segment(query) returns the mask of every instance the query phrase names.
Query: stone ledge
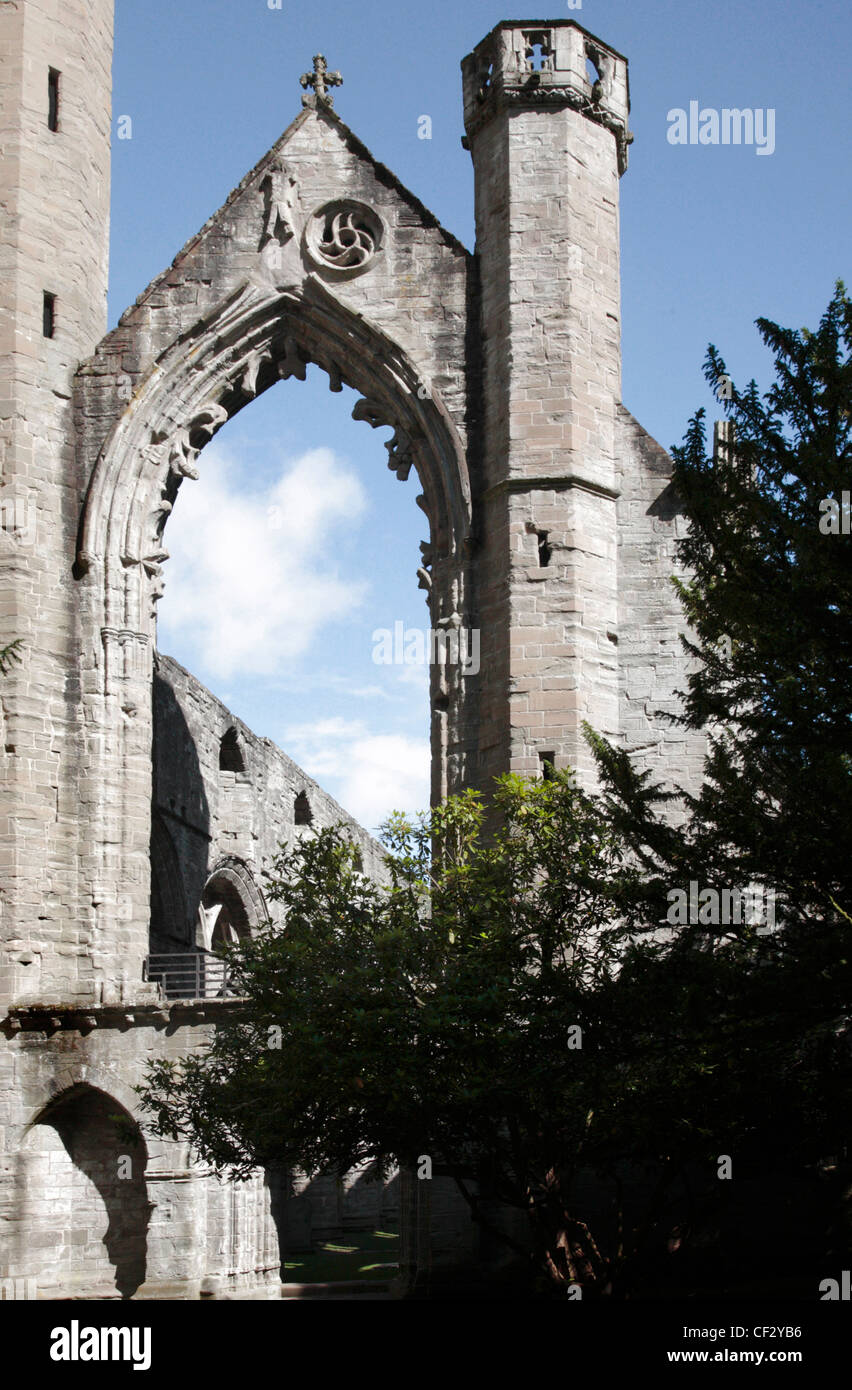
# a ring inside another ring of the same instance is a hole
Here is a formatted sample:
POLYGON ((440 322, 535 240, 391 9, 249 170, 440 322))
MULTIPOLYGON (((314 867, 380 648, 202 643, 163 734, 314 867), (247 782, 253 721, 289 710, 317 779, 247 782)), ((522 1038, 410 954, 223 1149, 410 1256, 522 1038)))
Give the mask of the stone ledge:
POLYGON ((482 500, 487 501, 494 497, 507 493, 519 493, 545 490, 559 492, 578 489, 609 500, 619 501, 620 492, 594 480, 577 474, 513 476, 500 480, 482 493, 482 500))
POLYGON ((223 999, 173 1000, 158 1004, 81 1006, 77 1005, 37 1004, 10 1007, 5 1018, 0 1023, 0 1031, 11 1037, 21 1032, 37 1032, 51 1034, 61 1031, 87 1034, 97 1028, 125 1031, 133 1027, 154 1027, 158 1029, 220 1021, 240 1010, 245 1002, 241 999, 227 998, 223 999))

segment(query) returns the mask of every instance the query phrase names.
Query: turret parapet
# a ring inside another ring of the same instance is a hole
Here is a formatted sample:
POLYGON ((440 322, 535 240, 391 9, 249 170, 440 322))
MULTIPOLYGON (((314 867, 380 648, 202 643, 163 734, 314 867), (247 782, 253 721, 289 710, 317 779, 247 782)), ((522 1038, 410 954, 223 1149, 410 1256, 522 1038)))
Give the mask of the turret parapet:
POLYGON ((627 149, 633 138, 628 128, 630 106, 627 59, 571 20, 535 21, 502 21, 462 62, 465 129, 472 138, 483 124, 499 112, 518 108, 571 107, 612 131, 618 143, 619 173, 627 168, 627 149))

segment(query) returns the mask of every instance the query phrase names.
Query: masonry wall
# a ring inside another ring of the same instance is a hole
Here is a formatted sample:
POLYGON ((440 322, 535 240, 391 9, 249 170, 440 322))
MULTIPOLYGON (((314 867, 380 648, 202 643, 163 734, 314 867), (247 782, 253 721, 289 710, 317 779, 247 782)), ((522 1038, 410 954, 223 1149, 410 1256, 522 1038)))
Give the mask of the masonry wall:
MULTIPOLYGON (((133 1087, 141 1083, 150 1062, 203 1050, 228 1002, 162 999, 159 988, 126 978, 124 1003, 79 1010, 69 1006, 17 1008, 5 1020, 0 1048, 0 1227, 4 1234, 0 1278, 34 1279, 38 1297, 276 1297, 282 1259, 353 1230, 395 1227, 399 1213, 397 1179, 375 1183, 365 1170, 311 1180, 293 1174, 292 1184, 260 1172, 247 1183, 229 1184, 192 1160, 186 1146, 139 1136, 135 1144, 115 1121, 119 1111, 128 1124, 141 1122, 133 1087)), ((180 883, 164 901, 184 904, 185 916, 152 922, 152 951, 185 953, 204 947, 197 913, 204 895, 223 873, 243 891, 252 928, 266 913, 262 878, 280 845, 322 827, 343 824, 361 852, 364 872, 383 878, 383 848, 270 740, 256 736, 175 660, 158 654, 153 689, 155 818, 170 843, 152 842, 152 876, 176 872, 180 883), (235 734, 244 771, 220 769, 221 739, 235 734)))
MULTIPOLYGON (((134 1116, 134 1089, 151 1057, 179 1057, 203 1045, 221 1005, 166 1001, 143 970, 149 952, 209 947, 210 912, 226 906, 249 925, 264 916, 263 877, 279 844, 298 834, 296 798, 306 798, 315 826, 344 820, 361 847, 367 873, 381 872, 376 843, 284 754, 251 732, 177 663, 156 654, 156 604, 168 575, 164 536, 179 486, 204 486, 204 446, 222 424, 280 378, 303 378, 310 361, 362 392, 355 416, 375 428, 391 426, 386 462, 402 480, 417 467, 429 529, 421 573, 433 625, 481 628, 481 672, 475 680, 432 670, 433 797, 511 770, 537 775, 545 758, 594 779, 582 720, 628 747, 663 780, 699 783, 703 745, 663 722, 685 680, 679 607, 669 583, 682 521, 666 455, 621 406, 618 183, 629 145, 626 60, 569 21, 500 24, 463 63, 465 119, 476 187, 477 249, 472 257, 326 107, 306 109, 105 338, 112 0, 0 0, 0 278, 0 644, 22 638, 22 660, 0 686, 0 1004, 0 1216, 18 1276, 34 1273, 43 1288, 129 1289, 142 1296, 199 1296, 275 1285, 283 1198, 258 1179, 242 1190, 219 1187, 174 1147, 146 1144, 145 1183, 121 1187, 98 1153, 117 1156, 113 1105, 134 1116), (327 205, 366 217, 374 247, 363 268, 330 266, 315 244, 327 205), (60 72, 58 130, 47 129, 48 69, 60 72), (233 729, 243 768, 219 768, 220 741, 233 729), (54 336, 44 337, 44 292, 55 296, 54 336)), ((406 1192, 418 1260, 431 1268, 475 1262, 482 1252, 459 1199, 440 1181, 406 1192)), ((356 1177, 303 1189, 290 1211, 290 1238, 303 1240, 394 1209, 356 1177)))
POLYGON ((76 742, 79 692, 76 621, 69 594, 79 507, 72 400, 74 372, 105 331, 109 221, 112 0, 2 0, 0 7, 0 383, 0 646, 21 638, 21 660, 4 679, 0 696, 0 929, 7 951, 0 973, 0 994, 49 988, 61 993, 79 975, 91 982, 91 962, 82 943, 77 880, 80 790, 84 779, 76 742), (59 71, 58 130, 48 129, 48 73, 59 71), (44 292, 55 295, 54 337, 43 336, 44 292))
MULTIPOLYGON (((337 802, 269 739, 258 737, 194 677, 170 657, 157 654, 154 681, 153 807, 173 850, 173 861, 154 840, 162 861, 154 863, 155 872, 168 873, 170 861, 178 867, 185 920, 160 924, 161 938, 152 942, 152 949, 187 949, 199 943, 198 912, 205 886, 220 868, 245 869, 260 895, 279 847, 319 828, 342 824, 360 851, 364 872, 380 881, 385 877, 383 848, 337 802), (220 769, 220 741, 233 730, 244 762, 244 772, 220 769)), ((276 904, 255 899, 255 908, 276 918, 276 904)))
MULTIPOLYGON (((184 952, 207 946, 198 907, 213 906, 224 896, 217 890, 234 884, 243 901, 249 929, 268 914, 273 921, 280 921, 280 908, 264 896, 265 878, 280 848, 325 827, 342 826, 359 851, 364 872, 381 882, 385 877, 383 848, 313 779, 269 739, 257 736, 178 662, 158 652, 153 685, 154 710, 152 884, 174 872, 179 876, 178 890, 160 894, 163 901, 183 908, 183 917, 152 914, 151 949, 155 953, 184 952), (225 735, 237 746, 245 770, 222 770, 219 751, 225 735)), ((296 1253, 314 1248, 318 1241, 342 1237, 349 1230, 396 1227, 399 1217, 398 1179, 376 1182, 363 1168, 337 1178, 292 1176, 293 1189, 282 1201, 278 1232, 283 1252, 296 1253)))
POLYGON ((173 1006, 92 1012, 88 1015, 23 1013, 6 1022, 0 1069, 0 1228, 3 1234, 0 1276, 35 1279, 38 1297, 189 1297, 277 1293, 280 1280, 279 1227, 283 1230, 284 1193, 262 1175, 232 1189, 192 1162, 185 1145, 149 1138, 139 1145, 115 1121, 123 1113, 128 1124, 138 1118, 134 1086, 142 1082, 148 1062, 163 1058, 176 1059, 203 1048, 221 1005, 173 1006))
POLYGON ((686 689, 689 666, 680 637, 686 630, 683 611, 672 584, 673 576, 685 577, 677 555, 677 541, 686 533, 686 517, 671 481, 673 465, 668 454, 622 406, 618 412, 619 495, 618 504, 619 645, 618 656, 620 743, 630 753, 637 769, 650 771, 654 779, 697 795, 703 779, 706 742, 702 731, 688 731, 666 719, 682 711, 681 695, 686 689))

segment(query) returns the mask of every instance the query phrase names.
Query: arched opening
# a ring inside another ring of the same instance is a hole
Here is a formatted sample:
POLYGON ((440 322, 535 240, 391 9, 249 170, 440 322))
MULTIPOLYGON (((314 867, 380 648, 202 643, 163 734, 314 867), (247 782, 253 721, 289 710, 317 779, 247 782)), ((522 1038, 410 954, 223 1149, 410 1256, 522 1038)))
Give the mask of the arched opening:
POLYGON ((219 873, 213 875, 205 887, 201 904, 208 917, 210 936, 209 949, 215 952, 223 947, 229 946, 250 935, 252 926, 247 905, 233 877, 219 873))
POLYGON ((236 728, 232 726, 222 736, 219 746, 219 770, 240 774, 246 772, 246 764, 236 728))
MULTIPOLYGON (((173 967, 166 983, 167 993, 170 988, 179 993, 191 987, 198 997, 226 997, 234 992, 227 957, 227 948, 249 937, 257 926, 267 919, 266 903, 248 866, 234 858, 217 864, 204 886, 198 913, 197 952, 190 971, 173 967)), ((165 962, 165 971, 169 970, 169 962, 165 962)))
POLYGON ((84 1084, 72 1086, 44 1109, 29 1129, 19 1155, 28 1221, 28 1242, 44 1267, 50 1267, 50 1287, 42 1290, 60 1297, 132 1297, 145 1281, 148 1225, 151 1211, 146 1186, 147 1148, 137 1124, 123 1106, 105 1092, 84 1084))
POLYGON ((207 877, 201 897, 198 932, 196 944, 199 949, 207 951, 214 950, 217 945, 226 945, 250 935, 261 924, 268 920, 268 910, 264 896, 249 866, 237 858, 231 857, 218 862, 207 877))
MULTIPOLYGON (((399 436, 357 393, 328 375, 304 363, 296 381, 275 384, 234 419, 224 422, 196 460, 197 480, 185 480, 176 488, 165 536, 169 553, 163 592, 157 603, 157 647, 186 668, 252 731, 282 750, 360 823, 373 832, 392 810, 419 811, 430 801, 429 604, 430 526, 410 486, 399 488, 397 479, 408 480, 411 460, 401 458, 399 436)), ((265 754, 234 724, 225 729, 218 746, 218 772, 244 776, 250 755, 253 781, 263 781, 265 754)), ((292 800, 292 824, 300 828, 318 823, 314 792, 298 786, 292 800)), ((219 817, 245 815, 244 803, 219 803, 219 817)))
MULTIPOLYGON (((312 275, 299 289, 271 290, 268 284, 243 282, 225 295, 185 334, 165 344, 128 404, 119 384, 98 419, 113 421, 98 445, 80 527, 75 575, 79 581, 84 642, 97 650, 100 686, 83 694, 90 715, 85 744, 92 760, 91 797, 81 811, 99 825, 107 810, 128 828, 116 860, 101 837, 93 836, 90 872, 131 886, 121 897, 125 917, 133 900, 130 956, 138 956, 141 975, 148 950, 147 904, 135 885, 145 882, 150 851, 151 767, 144 762, 153 659, 157 642, 156 606, 164 591, 164 531, 184 481, 199 479, 195 495, 213 497, 210 442, 229 421, 231 430, 276 404, 275 384, 306 380, 310 366, 336 396, 357 392, 350 416, 390 432, 385 442, 388 468, 403 481, 415 469, 422 489, 418 502, 427 519, 426 541, 421 518, 409 558, 428 603, 425 627, 433 630, 471 623, 468 572, 472 545, 469 477, 459 426, 464 404, 454 383, 447 385, 448 405, 429 373, 365 313, 354 313, 312 275)), ((460 666, 433 666, 427 672, 430 694, 431 800, 464 781, 477 693, 476 682, 463 680, 460 666)), ((390 782, 401 764, 386 730, 356 729, 342 755, 332 738, 358 721, 340 716, 318 722, 306 679, 300 690, 315 748, 299 749, 279 727, 265 728, 249 706, 240 706, 239 717, 258 734, 274 741, 327 784, 327 768, 362 771, 378 736, 385 755, 385 777, 390 782)), ((337 565, 341 545, 360 546, 362 567, 369 575, 378 537, 344 528, 314 552, 325 567, 337 565)), ((168 604, 180 593, 194 621, 200 610, 191 585, 182 584, 177 556, 182 499, 169 532, 168 604)), ((218 563, 230 554, 239 505, 218 516, 219 533, 196 533, 188 545, 210 552, 218 563)), ((242 641, 260 596, 283 590, 267 576, 249 586, 250 600, 232 621, 242 641)), ((78 382, 81 399, 87 399, 99 376, 111 370, 108 338, 78 382)), ((303 511, 285 487, 285 505, 269 519, 289 518, 288 548, 302 543, 303 511)), ((391 792, 371 815, 349 805, 369 830, 400 799, 391 792)), ((118 925, 118 897, 99 907, 98 919, 107 934, 118 925)), ((126 333, 143 347, 142 320, 132 320, 126 333)), ((391 642, 393 665, 406 666, 398 643, 391 642)), ((383 615, 382 626, 395 638, 398 623, 383 615)), ((446 254, 464 266, 462 249, 453 247, 446 254)), ((330 650, 344 628, 324 635, 330 650)), ((245 787, 229 790, 235 810, 245 787)), ((331 417, 325 393, 321 429, 331 417)), ((372 660, 373 625, 365 630, 372 660)))

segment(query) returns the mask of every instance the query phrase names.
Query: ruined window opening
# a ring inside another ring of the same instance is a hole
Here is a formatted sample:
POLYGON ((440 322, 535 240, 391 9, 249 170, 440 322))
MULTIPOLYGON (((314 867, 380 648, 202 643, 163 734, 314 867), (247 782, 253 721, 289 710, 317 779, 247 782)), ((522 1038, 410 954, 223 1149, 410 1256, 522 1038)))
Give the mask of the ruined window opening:
POLYGON ((219 770, 237 773, 244 773, 247 769, 235 726, 225 732, 220 742, 219 755, 219 770))
POLYGON ((555 774, 555 751, 539 752, 539 759, 541 775, 542 780, 546 782, 553 781, 555 774))
POLYGON ((313 815, 307 795, 304 791, 300 791, 295 798, 294 805, 294 820, 296 825, 310 825, 313 821, 313 815))
POLYGON ((601 102, 604 88, 603 74, 604 70, 604 64, 601 52, 591 45, 586 44, 586 69, 587 79, 591 88, 591 95, 593 103, 597 105, 601 102))
MULTIPOLYGON (((385 411, 368 398, 360 397, 350 384, 348 367, 330 357, 324 366, 306 361, 307 349, 299 362, 300 345, 292 339, 280 337, 276 333, 270 344, 247 358, 245 371, 240 367, 233 378, 241 387, 238 395, 236 385, 231 393, 220 396, 231 411, 231 418, 223 424, 223 430, 244 429, 246 420, 259 420, 260 430, 280 428, 282 410, 288 396, 297 397, 296 383, 299 379, 300 368, 312 398, 307 405, 309 421, 316 414, 327 413, 329 405, 342 405, 345 412, 346 428, 355 431, 357 421, 351 417, 354 409, 360 406, 358 418, 363 414, 363 420, 377 426, 378 443, 382 443, 383 436, 394 434, 394 423, 385 423, 386 415, 391 413, 390 408, 385 411), (325 393, 330 384, 337 397, 344 396, 342 401, 334 398, 329 402, 325 393), (241 410, 243 399, 256 390, 258 395, 246 401, 247 417, 241 410), (282 366, 291 379, 284 380, 280 371, 282 366), (234 418, 237 414, 239 423, 234 418)), ((257 746, 246 725, 252 723, 237 703, 243 696, 233 688, 214 687, 213 694, 232 707, 231 722, 240 717, 237 727, 247 769, 244 774, 218 770, 215 761, 222 735, 229 726, 224 724, 224 711, 208 734, 209 741, 207 754, 208 764, 218 776, 219 792, 232 799, 247 791, 249 785, 258 786, 258 796, 264 796, 264 787, 258 785, 258 779, 265 784, 266 753, 259 739, 257 746)), ((421 506, 412 506, 413 498, 398 491, 400 513, 405 506, 409 515, 400 517, 398 522, 387 528, 392 533, 405 537, 409 562, 416 555, 419 564, 418 546, 424 539, 424 520, 427 526, 425 534, 430 535, 429 518, 425 518, 421 506)), ((282 789, 278 804, 290 837, 296 840, 301 836, 311 837, 324 821, 321 801, 311 815, 299 816, 294 815, 294 802, 300 787, 292 784, 288 789, 282 789)), ((245 519, 247 535, 252 536, 255 523, 264 521, 269 530, 280 530, 285 527, 284 511, 275 493, 270 491, 267 497, 277 505, 264 508, 260 500, 262 493, 258 488, 258 508, 246 508, 245 519)), ((174 623, 175 631, 167 634, 162 620, 165 613, 160 608, 160 650, 175 650, 175 655, 191 670, 195 652, 182 650, 181 645, 190 629, 182 627, 179 619, 174 623)), ((188 411, 185 420, 190 436, 191 454, 198 445, 206 444, 206 437, 210 432, 208 427, 216 416, 188 411), (203 419, 203 427, 196 429, 192 427, 193 419, 203 419)), ((428 688, 416 693, 422 709, 421 723, 429 728, 428 688)), ((182 441, 156 440, 165 444, 163 457, 179 450, 187 457, 182 441)), ((192 505, 187 487, 182 489, 174 510, 185 508, 188 512, 192 505)), ((186 549, 183 553, 189 561, 199 547, 194 546, 187 526, 184 531, 186 549)), ((378 628, 385 619, 385 611, 377 602, 373 621, 378 628)), ((398 456, 402 456, 405 443, 402 438, 398 438, 395 445, 398 456)), ((166 587, 166 624, 170 616, 168 608, 172 591, 166 587)), ((388 469, 388 491, 396 487, 396 480, 388 469)), ((314 784, 308 792, 306 783, 304 788, 313 808, 314 784)), ((426 630, 424 658, 428 655, 430 645, 429 634, 426 630)), ((235 452, 238 456, 245 444, 237 437, 235 452)), ((251 669, 250 663, 254 660, 253 651, 247 651, 246 664, 251 669)), ((315 436, 305 434, 305 448, 309 447, 315 436)), ((169 491, 166 501, 173 501, 172 493, 177 490, 168 483, 169 491)), ((380 452, 388 459, 389 451, 381 447, 380 452)), ((215 393, 210 391, 209 403, 214 403, 215 393)), ((175 466, 179 467, 183 460, 175 456, 175 466)), ((403 466, 396 455, 394 460, 400 470, 403 466)), ((328 514, 331 521, 337 514, 331 509, 328 514)), ((239 609, 234 614, 234 620, 240 621, 239 609)), ((276 543, 275 551, 283 551, 284 547, 276 543)), ((280 656, 282 676, 286 668, 280 656)), ((231 804, 231 811, 236 814, 239 808, 231 804)), ((335 652, 330 659, 342 661, 335 652)), ((165 529, 165 539, 170 542, 169 531, 165 529)), ((294 769, 294 782, 301 775, 294 769)), ((179 536, 177 548, 181 555, 181 541, 179 536)), ((236 598, 241 598, 242 590, 237 589, 236 598)), ((162 520, 164 530, 167 517, 164 513, 162 520)), ((400 597, 398 611, 404 611, 400 597)), ((376 368, 380 370, 380 360, 376 358, 376 368)), ((274 795, 274 791, 267 787, 266 793, 274 795)), ((252 614, 246 615, 247 626, 252 614)), ((394 503, 391 499, 389 511, 393 509, 394 503)), ((243 679, 242 672, 238 672, 239 679, 243 679)), ((203 570, 199 578, 206 577, 203 570)), ((399 574, 404 573, 400 565, 399 574)), ((174 520, 170 515, 169 524, 174 520)))
POLYGON ((214 876, 206 885, 202 896, 201 905, 213 923, 209 949, 217 952, 251 935, 251 924, 246 907, 235 885, 222 877, 214 876))
POLYGON ((43 337, 52 339, 55 335, 55 321, 56 295, 52 293, 45 291, 43 295, 43 337))
POLYGON ((549 566, 552 556, 552 548, 549 543, 549 532, 542 530, 536 532, 538 547, 539 566, 545 568, 549 566))
POLYGON ((540 31, 524 33, 526 70, 530 72, 536 72, 551 71, 553 51, 549 33, 540 31))
POLYGON ((50 67, 48 75, 48 129, 53 132, 59 132, 59 88, 60 72, 50 67))

